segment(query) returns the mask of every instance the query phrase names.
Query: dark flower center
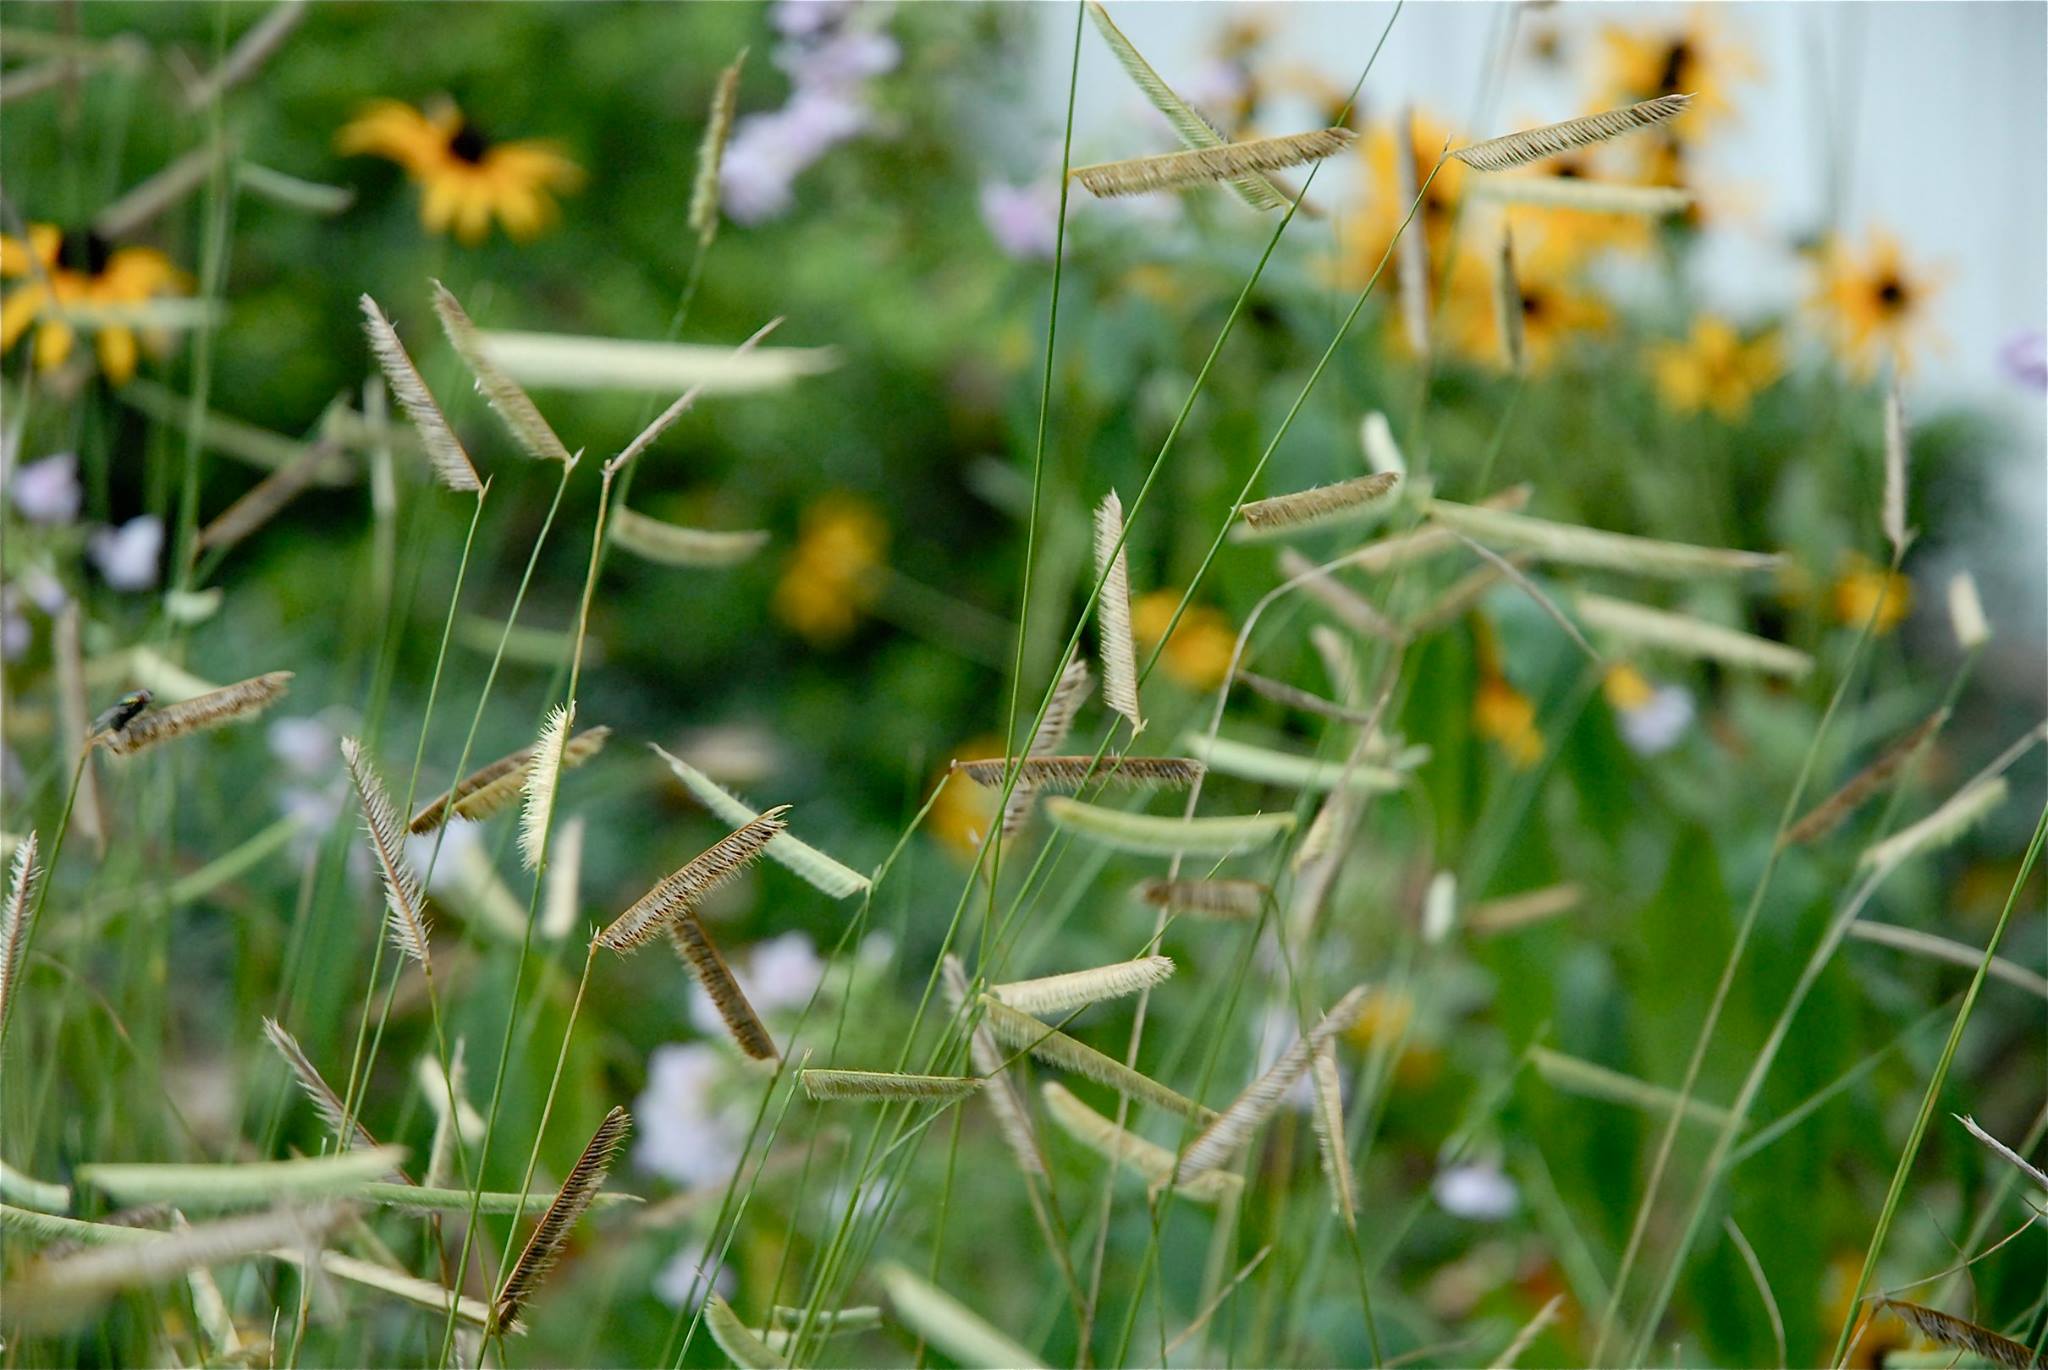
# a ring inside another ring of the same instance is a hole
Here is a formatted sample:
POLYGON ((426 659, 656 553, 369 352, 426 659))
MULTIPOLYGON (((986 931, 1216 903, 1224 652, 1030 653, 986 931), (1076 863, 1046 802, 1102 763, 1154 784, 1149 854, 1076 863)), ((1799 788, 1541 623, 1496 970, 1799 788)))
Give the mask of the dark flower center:
POLYGON ((1681 79, 1686 73, 1693 56, 1693 50, 1688 40, 1680 39, 1672 44, 1666 54, 1658 89, 1659 94, 1679 93, 1681 79))
POLYGON ((1520 297, 1521 311, 1525 319, 1539 319, 1547 313, 1549 308, 1547 300, 1539 293, 1523 292, 1520 297))
POLYGON ((1890 275, 1880 280, 1874 293, 1877 300, 1882 307, 1889 312, 1897 312, 1905 307, 1909 299, 1909 292, 1904 282, 1895 275, 1890 275))
POLYGON ((89 230, 70 230, 61 236, 58 254, 58 264, 68 270, 95 277, 104 270, 111 254, 111 245, 98 234, 89 230))
POLYGON ((489 141, 475 125, 465 120, 451 139, 448 146, 450 154, 462 161, 472 164, 481 163, 490 147, 489 141))

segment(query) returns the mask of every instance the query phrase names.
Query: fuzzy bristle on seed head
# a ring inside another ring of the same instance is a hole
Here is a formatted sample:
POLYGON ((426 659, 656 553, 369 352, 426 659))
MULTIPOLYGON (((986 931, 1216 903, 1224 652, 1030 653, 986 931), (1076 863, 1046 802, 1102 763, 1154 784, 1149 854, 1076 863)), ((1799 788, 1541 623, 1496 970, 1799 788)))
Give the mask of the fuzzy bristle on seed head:
POLYGON ((1347 1030, 1357 1019, 1366 999, 1366 986, 1354 987, 1312 1028, 1281 1054, 1271 1067, 1251 1083, 1182 1153, 1175 1180, 1180 1183, 1223 1165, 1244 1147, 1258 1127, 1273 1115, 1292 1086, 1309 1067, 1314 1054, 1338 1033, 1347 1030))
POLYGON ((519 837, 522 865, 529 870, 537 869, 544 853, 568 735, 573 725, 575 703, 571 700, 553 707, 549 714, 524 775, 522 784, 523 808, 519 837))
POLYGON ((574 459, 525 391, 490 359, 479 331, 455 296, 438 281, 434 283, 434 306, 448 339, 474 377, 476 385, 518 444, 533 458, 573 465, 574 459))
POLYGON ((1137 993, 1162 983, 1174 973, 1174 962, 1161 954, 1072 972, 994 985, 989 992, 1004 1003, 1021 1012, 1038 1016, 1061 1015, 1096 1002, 1137 993))
POLYGON ((1891 779, 1945 723, 1949 715, 1946 708, 1937 711, 1886 747, 1876 758, 1785 831, 1780 846, 1807 844, 1817 841, 1833 831, 1891 779))
POLYGON ((295 673, 280 670, 246 680, 135 716, 122 727, 102 734, 96 740, 118 755, 130 755, 181 736, 220 726, 255 714, 285 694, 295 673))
POLYGON ((655 564, 686 568, 718 568, 732 566, 748 560, 768 544, 770 534, 764 530, 714 530, 694 528, 664 522, 622 506, 615 511, 611 527, 611 539, 618 547, 655 564))
POLYGON ((699 148, 697 167, 687 218, 688 227, 697 235, 700 249, 707 248, 714 239, 718 228, 720 205, 720 178, 723 154, 734 120, 740 76, 749 51, 743 47, 732 63, 722 70, 714 89, 705 132, 699 148))
POLYGON ((1134 734, 1144 727, 1139 705, 1122 505, 1115 491, 1110 490, 1096 510, 1094 529, 1094 551, 1100 588, 1096 606, 1096 627, 1104 675, 1103 692, 1109 707, 1127 720, 1134 734))
POLYGON ((345 1105, 304 1052, 296 1038, 275 1019, 264 1017, 262 1026, 266 1037, 285 1062, 301 1089, 329 1129, 343 1139, 343 1145, 350 1148, 373 1148, 378 1144, 358 1119, 351 1117, 345 1105))
POLYGON ((1959 571, 1950 580, 1947 591, 1948 610, 1953 634, 1958 647, 1965 652, 1973 651, 1990 641, 1991 629, 1975 581, 1968 571, 1959 571))
POLYGON ((979 1076, 958 1077, 831 1069, 805 1069, 799 1072, 801 1085, 810 1099, 822 1101, 890 1101, 943 1102, 963 1098, 978 1091, 983 1083, 979 1076))
MULTIPOLYGON (((410 819, 409 831, 416 835, 434 831, 450 816, 470 821, 481 821, 503 810, 523 793, 526 775, 536 750, 531 744, 476 770, 463 778, 456 786, 422 805, 410 819)), ((599 753, 612 732, 608 726, 597 725, 572 735, 561 753, 561 769, 574 769, 599 753)))
POLYGON ((601 1123, 536 1226, 520 1256, 506 1276, 493 1302, 494 1324, 502 1329, 513 1322, 558 1260, 569 1233, 584 1214, 603 1185, 611 1163, 631 1127, 631 1117, 623 1107, 613 1107, 601 1123))
POLYGON ((1205 1121, 1216 1116, 1180 1093, 985 993, 978 999, 987 1026, 996 1039, 1012 1048, 1028 1050, 1034 1057, 1056 1068, 1089 1078, 1138 1100, 1183 1116, 1205 1121))
MULTIPOLYGON (((1154 1184, 1162 1183, 1172 1174, 1174 1152, 1124 1128, 1094 1110, 1057 1082, 1047 1081, 1040 1086, 1046 1112, 1063 1131, 1083 1145, 1154 1184)), ((1231 1171, 1219 1170, 1205 1173, 1177 1191, 1180 1196, 1199 1202, 1213 1202, 1242 1190, 1242 1178, 1231 1171)))
POLYGON ((1239 179, 1322 160, 1348 147, 1357 137, 1350 129, 1334 127, 1293 134, 1248 140, 1076 168, 1071 175, 1097 197, 1124 196, 1239 179))
MULTIPOLYGON (((1062 671, 1034 731, 1027 750, 1031 757, 1051 756, 1063 745, 1071 729, 1074 718, 1093 686, 1093 678, 1085 661, 1076 655, 1070 657, 1062 671)), ((1002 816, 1000 831, 1004 838, 1014 837, 1030 814, 1036 791, 1021 776, 1013 787, 1002 816)))
POLYGON ((610 950, 624 952, 645 944, 670 924, 686 916, 704 897, 749 865, 786 825, 783 818, 791 806, 781 805, 762 814, 724 837, 667 877, 599 933, 595 943, 610 950))
MULTIPOLYGON (((1034 1125, 1008 1072, 1009 1061, 984 1022, 976 1022, 969 1036, 970 1062, 983 1079, 982 1092, 996 1118, 998 1130, 1017 1165, 1026 1176, 1043 1178, 1047 1171, 1034 1125)), ((942 983, 949 1002, 956 1014, 966 1009, 969 983, 958 957, 949 953, 941 960, 942 983)))
POLYGON ((1226 921, 1246 921, 1257 918, 1270 894, 1270 887, 1261 882, 1247 879, 1163 879, 1155 878, 1143 881, 1136 887, 1135 894, 1140 901, 1179 915, 1226 921))
POLYGON ((1376 504, 1392 493, 1400 478, 1392 472, 1379 472, 1331 484, 1251 502, 1242 506, 1238 512, 1247 525, 1258 530, 1311 526, 1353 513, 1376 504))
POLYGON ((1326 1040, 1314 1053, 1310 1069, 1315 1095, 1312 1119, 1326 1178, 1331 1189, 1333 1206, 1348 1230, 1355 1232, 1357 1223, 1355 1186, 1349 1153, 1341 1086, 1341 1078, 1333 1044, 1326 1040))
POLYGON ((37 859, 38 843, 36 832, 30 831, 18 844, 13 854, 4 910, 0 910, 0 1024, 5 1024, 15 983, 21 971, 29 928, 29 911, 38 877, 37 859))
POLYGON ((984 787, 999 789, 1010 766, 1018 768, 1018 784, 1044 790, 1076 790, 1091 784, 1117 787, 1187 789, 1205 773, 1204 764, 1187 758, 1118 756, 1113 754, 1099 758, 1092 756, 1039 756, 1016 759, 990 758, 954 761, 951 768, 984 787))
POLYGON ((776 1060, 778 1053, 773 1040, 710 935, 695 917, 686 915, 666 923, 668 934, 680 958, 689 966, 741 1050, 755 1060, 776 1060))
POLYGON ((386 891, 388 935, 399 951, 425 966, 427 962, 430 929, 421 884, 404 849, 403 836, 386 789, 357 740, 346 736, 339 744, 364 817, 366 835, 386 891))
POLYGON ((1692 94, 1671 94, 1621 108, 1517 132, 1456 149, 1449 155, 1476 170, 1489 172, 1511 169, 1575 148, 1602 142, 1662 123, 1683 112, 1692 101, 1692 94))
POLYGON ((1895 1313, 1925 1336, 1945 1346, 1958 1349, 2012 1370, 2037 1370, 2048 1365, 2048 1357, 2037 1356, 2029 1346, 1970 1321, 1924 1305, 1888 1298, 1880 1300, 1881 1306, 1895 1313))
POLYGON ((359 298, 368 339, 390 387, 419 436, 436 475, 443 485, 454 491, 477 491, 482 488, 477 472, 391 324, 372 297, 366 293, 359 298))

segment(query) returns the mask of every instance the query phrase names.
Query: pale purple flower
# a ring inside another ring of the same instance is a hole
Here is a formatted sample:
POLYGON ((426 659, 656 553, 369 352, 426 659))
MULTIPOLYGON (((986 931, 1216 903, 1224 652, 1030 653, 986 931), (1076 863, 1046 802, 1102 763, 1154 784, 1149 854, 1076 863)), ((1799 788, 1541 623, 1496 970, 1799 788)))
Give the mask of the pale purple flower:
POLYGON ((26 572, 22 578, 22 587, 30 601, 45 614, 53 617, 62 611, 71 598, 60 580, 41 567, 35 567, 26 572))
POLYGON ((857 0, 780 0, 771 7, 771 22, 778 32, 790 38, 808 37, 834 26, 853 11, 857 0))
POLYGON ((861 132, 868 116, 863 106, 837 93, 800 91, 783 110, 745 116, 738 120, 722 161, 720 183, 722 207, 738 223, 755 224, 782 216, 794 205, 793 181, 829 149, 861 132))
MULTIPOLYGON (((805 1006, 823 979, 826 967, 807 934, 793 931, 753 946, 743 963, 731 968, 750 1004, 764 1017, 805 1006)), ((708 1035, 722 1037, 727 1031, 709 996, 693 981, 691 985, 690 1015, 693 1025, 708 1035)))
POLYGON ((319 776, 333 771, 338 755, 338 734, 319 717, 280 717, 271 722, 267 728, 266 741, 272 755, 298 776, 319 776))
POLYGON ((1659 755, 1677 745, 1693 722, 1696 714, 1695 702, 1690 692, 1680 686, 1664 685, 1656 688, 1650 699, 1638 707, 1622 711, 1618 720, 1620 732, 1628 746, 1639 755, 1647 757, 1659 755))
POLYGON ((1014 186, 1002 181, 985 181, 980 192, 980 210, 984 223, 1005 255, 1021 260, 1050 260, 1057 249, 1059 225, 1059 196, 1057 188, 1043 183, 1014 186))
POLYGON ((1432 1183, 1432 1193, 1440 1207, 1454 1216, 1476 1222, 1497 1222, 1512 1216, 1519 1209, 1519 1194, 1514 1182, 1499 1169, 1497 1163, 1488 1161, 1454 1165, 1441 1170, 1432 1183))
POLYGON ((732 1069, 731 1057, 708 1042, 664 1045, 650 1056, 647 1085, 635 1103, 636 1134, 634 1165, 691 1188, 724 1184, 738 1167, 751 1116, 749 1109, 716 1108, 711 1100, 732 1069))
POLYGON ((155 515, 144 515, 130 520, 116 528, 95 529, 88 542, 87 552, 110 587, 124 592, 152 589, 158 581, 158 568, 163 542, 162 520, 155 515))
POLYGON ((882 32, 841 30, 816 43, 789 43, 778 47, 773 61, 786 72, 800 95, 807 91, 849 92, 865 81, 893 70, 900 60, 900 48, 894 39, 882 32))
POLYGON ((82 492, 77 476, 76 454, 61 453, 46 457, 16 469, 9 484, 11 498, 24 519, 40 524, 67 524, 76 520, 82 503, 82 492))
POLYGON ((33 640, 33 630, 28 618, 18 610, 18 598, 12 586, 7 586, 0 594, 0 658, 9 661, 17 660, 27 652, 33 640))
POLYGON ((2001 365, 2008 377, 2020 384, 2038 390, 2048 390, 2048 335, 2037 329, 2017 332, 2001 347, 1999 357, 2001 365))

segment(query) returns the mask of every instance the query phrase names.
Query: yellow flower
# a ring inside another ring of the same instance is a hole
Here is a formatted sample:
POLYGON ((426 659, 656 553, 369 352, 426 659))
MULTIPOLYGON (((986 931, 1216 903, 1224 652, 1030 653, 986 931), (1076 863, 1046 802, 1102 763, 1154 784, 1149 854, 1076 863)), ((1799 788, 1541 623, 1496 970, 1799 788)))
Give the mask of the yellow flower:
POLYGON ((1621 713, 1640 708, 1651 702, 1655 693, 1654 686, 1634 667, 1626 663, 1616 663, 1608 668, 1603 678, 1603 692, 1610 706, 1621 713))
MULTIPOLYGON (((1607 250, 1646 252, 1655 242, 1655 221, 1644 215, 1553 206, 1517 205, 1508 208, 1507 219, 1520 245, 1531 233, 1539 233, 1560 244, 1583 254, 1607 250)), ((1607 147, 1577 148, 1531 165, 1528 175, 1593 182, 1630 182, 1634 176, 1603 159, 1607 147)))
MULTIPOLYGON (((1515 241, 1515 269, 1527 367, 1534 374, 1550 369, 1575 340, 1605 332, 1612 319, 1607 304, 1580 285, 1582 254, 1571 244, 1546 235, 1531 242, 1515 241)), ((1470 360, 1504 365, 1506 353, 1500 331, 1497 253, 1464 252, 1453 267, 1443 329, 1447 347, 1470 360)))
POLYGON ((1874 231, 1863 254, 1853 253, 1838 243, 1826 245, 1821 254, 1821 283, 1814 302, 1830 325, 1830 340, 1854 373, 1866 379, 1873 375, 1880 362, 1889 361, 1901 374, 1910 368, 1912 335, 1927 330, 1932 300, 1942 284, 1939 274, 1907 265, 1896 237, 1874 231))
POLYGON ((1474 725, 1480 735, 1498 743, 1516 769, 1528 769, 1540 760, 1544 751, 1543 738, 1535 723, 1535 709, 1532 701, 1501 676, 1487 676, 1480 681, 1474 700, 1474 725))
POLYGON ((782 620, 817 646, 832 646, 847 637, 875 596, 875 570, 881 565, 888 538, 887 526, 871 505, 851 495, 833 494, 818 499, 804 513, 799 539, 774 593, 774 609, 782 620))
MULTIPOLYGON (((187 279, 157 250, 144 247, 113 248, 93 234, 67 236, 52 224, 33 224, 26 242, 0 234, 0 278, 21 280, 0 305, 0 352, 11 348, 33 322, 37 326, 32 351, 37 368, 47 370, 59 366, 69 357, 76 335, 68 310, 140 305, 157 296, 184 291, 187 279)), ((101 369, 111 383, 123 384, 134 375, 139 351, 137 329, 127 324, 106 324, 93 330, 101 369)), ((141 338, 155 354, 168 349, 168 338, 161 330, 146 329, 141 338)))
POLYGON ((1754 56, 1725 36, 1707 6, 1698 6, 1678 28, 1639 34, 1614 25, 1602 30, 1603 61, 1600 102, 1606 108, 1679 92, 1695 96, 1689 110, 1671 125, 1674 136, 1696 140, 1734 111, 1729 91, 1735 85, 1759 74, 1754 56))
POLYGON ((1860 629, 1875 614, 1873 632, 1878 635, 1889 633, 1910 611, 1912 600, 1912 587, 1909 578, 1878 566, 1860 555, 1850 554, 1831 590, 1831 607, 1834 618, 1840 623, 1860 629))
MULTIPOLYGON (((1878 1304, 1868 1304, 1856 1311, 1857 1327, 1845 1366, 1852 1370, 1875 1370, 1885 1364, 1888 1353, 1926 1344, 1894 1313, 1878 1304)), ((1832 1334, 1852 1313, 1851 1298, 1862 1260, 1862 1252, 1843 1252, 1832 1258, 1826 1266, 1823 1283, 1823 1325, 1832 1334)))
POLYGON ((1724 319, 1710 316, 1697 320, 1685 342, 1660 344, 1652 350, 1652 371, 1658 392, 1666 405, 1681 414, 1710 410, 1731 424, 1746 417, 1757 394, 1775 382, 1785 369, 1779 339, 1768 333, 1745 343, 1733 325, 1724 319))
MULTIPOLYGON (((1168 677, 1195 691, 1215 689, 1227 675, 1235 648, 1235 634, 1225 616, 1217 609, 1191 603, 1173 630, 1159 661, 1168 677)), ((1179 592, 1163 588, 1139 597, 1132 605, 1133 635, 1147 649, 1160 642, 1180 598, 1179 592)))
MULTIPOLYGON (((1402 197, 1396 159, 1398 133, 1390 123, 1375 124, 1361 141, 1366 173, 1363 203, 1343 223, 1338 280, 1343 289, 1361 289, 1372 276, 1408 214, 1411 197, 1402 197)), ((1407 230, 1423 232, 1433 275, 1439 268, 1449 247, 1462 189, 1463 163, 1447 159, 1432 181, 1430 174, 1453 131, 1426 113, 1417 111, 1407 131, 1421 204, 1407 230)), ((1390 261, 1379 288, 1393 287, 1396 274, 1390 261)))
MULTIPOLYGON (((964 861, 972 862, 979 853, 980 845, 1000 813, 996 792, 951 772, 950 765, 937 776, 938 793, 925 819, 928 832, 946 849, 964 861)), ((1003 740, 988 734, 970 739, 953 749, 952 762, 1002 757, 1003 740)))
POLYGON ((1376 986, 1368 990, 1362 1002, 1358 1017, 1343 1035, 1352 1045, 1362 1051, 1390 1045, 1405 1035, 1413 1019, 1415 1005, 1412 997, 1402 990, 1376 986))
POLYGON ((422 225, 433 234, 450 231, 465 245, 482 241, 494 214, 514 240, 530 239, 555 216, 554 192, 570 192, 582 185, 583 171, 552 142, 539 139, 492 143, 450 102, 440 101, 424 112, 400 100, 375 100, 336 135, 337 150, 346 155, 372 155, 398 163, 424 191, 421 210, 422 225))

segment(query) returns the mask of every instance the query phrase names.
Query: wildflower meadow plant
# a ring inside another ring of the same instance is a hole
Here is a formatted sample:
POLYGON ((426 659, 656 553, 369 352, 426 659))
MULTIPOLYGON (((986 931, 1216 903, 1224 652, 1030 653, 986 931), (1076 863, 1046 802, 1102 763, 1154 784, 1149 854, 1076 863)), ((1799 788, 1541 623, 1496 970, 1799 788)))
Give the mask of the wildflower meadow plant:
POLYGON ((1182 55, 1141 50, 1129 8, 774 0, 770 4, 334 6, 9 8, 0 81, 0 561, 0 1335, 9 1365, 2037 1365, 2048 1337, 2044 1271, 2043 644, 2022 603, 2042 539, 1997 540, 2013 434, 1925 379, 1943 346, 1999 369, 2000 403, 2041 404, 2039 317, 1945 339, 1941 308, 1984 270, 1839 212, 1791 237, 1715 179, 1725 138, 1755 119, 1835 157, 1876 9, 1782 100, 1743 11, 1501 11, 1453 64, 1480 98, 1455 110, 1390 99, 1412 8, 1375 9, 1362 47, 1338 7, 1199 16, 1216 34, 1182 55), (1783 267, 1738 301, 1702 284, 1711 251, 1737 232, 1783 267))

